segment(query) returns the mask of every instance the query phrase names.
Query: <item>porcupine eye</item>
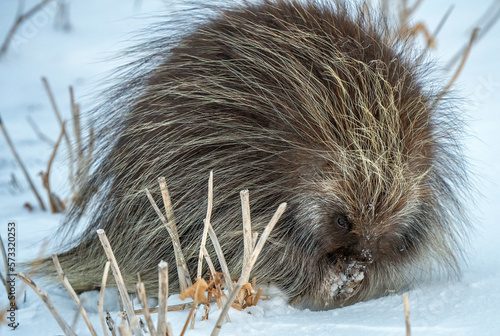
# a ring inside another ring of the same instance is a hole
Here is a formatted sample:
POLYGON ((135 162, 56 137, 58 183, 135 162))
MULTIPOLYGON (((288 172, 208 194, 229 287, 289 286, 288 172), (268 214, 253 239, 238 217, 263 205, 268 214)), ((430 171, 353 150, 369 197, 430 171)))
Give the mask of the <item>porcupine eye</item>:
POLYGON ((349 229, 349 225, 348 221, 344 218, 340 216, 339 215, 336 219, 336 222, 339 227, 343 229, 349 229))

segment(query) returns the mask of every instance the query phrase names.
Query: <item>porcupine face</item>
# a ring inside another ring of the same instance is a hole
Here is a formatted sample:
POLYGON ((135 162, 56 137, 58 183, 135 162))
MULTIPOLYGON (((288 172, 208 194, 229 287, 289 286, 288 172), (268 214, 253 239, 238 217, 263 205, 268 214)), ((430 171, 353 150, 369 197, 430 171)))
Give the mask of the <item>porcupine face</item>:
POLYGON ((433 222, 426 210, 428 206, 430 189, 424 177, 405 178, 401 175, 395 180, 390 180, 392 176, 377 176, 377 167, 368 168, 366 177, 371 176, 370 180, 363 180, 360 174, 360 167, 352 167, 340 178, 333 178, 333 174, 323 181, 314 184, 314 192, 304 197, 303 203, 297 206, 298 210, 294 218, 298 224, 297 236, 290 239, 295 242, 299 241, 304 243, 295 245, 295 253, 310 257, 308 264, 301 267, 293 284, 287 284, 288 288, 299 288, 296 293, 291 293, 291 301, 296 304, 313 309, 326 309, 346 305, 399 291, 409 285, 406 272, 412 263, 419 258, 425 249, 422 245, 429 243, 428 232, 432 230, 433 222), (350 180, 349 173, 355 174, 356 179, 350 180))

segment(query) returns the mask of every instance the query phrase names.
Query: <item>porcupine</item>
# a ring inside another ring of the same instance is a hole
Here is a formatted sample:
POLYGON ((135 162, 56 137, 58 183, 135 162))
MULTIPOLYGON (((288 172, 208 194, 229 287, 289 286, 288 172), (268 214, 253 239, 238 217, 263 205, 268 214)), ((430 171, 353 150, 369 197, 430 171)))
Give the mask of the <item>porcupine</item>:
MULTIPOLYGON (((469 226, 462 202, 468 179, 461 147, 460 113, 444 100, 437 102, 439 84, 428 80, 429 67, 418 58, 411 41, 395 33, 386 21, 344 1, 261 0, 222 8, 176 39, 158 38, 139 47, 144 57, 135 63, 115 89, 109 103, 100 109, 95 166, 70 213, 65 232, 71 232, 84 213, 89 213, 89 221, 76 246, 58 256, 73 287, 79 292, 99 288, 106 258, 95 230, 101 228, 106 231, 128 287, 132 292, 138 271, 152 296, 157 290, 157 264, 162 259, 169 262, 171 275, 177 272, 170 238, 143 191, 149 187, 157 201, 161 201, 157 179, 164 176, 169 186, 182 246, 192 277, 195 271, 206 208, 208 171, 215 172, 213 224, 233 275, 240 273, 242 261, 242 230, 238 191, 249 188, 253 229, 260 232, 280 202, 288 202, 288 208, 273 231, 253 271, 259 281, 273 283, 287 294, 292 304, 315 309, 328 309, 382 296, 408 288, 421 273, 434 268, 456 271, 461 254, 460 246, 469 226)), ((178 281, 171 276, 171 290, 178 291, 178 281)))

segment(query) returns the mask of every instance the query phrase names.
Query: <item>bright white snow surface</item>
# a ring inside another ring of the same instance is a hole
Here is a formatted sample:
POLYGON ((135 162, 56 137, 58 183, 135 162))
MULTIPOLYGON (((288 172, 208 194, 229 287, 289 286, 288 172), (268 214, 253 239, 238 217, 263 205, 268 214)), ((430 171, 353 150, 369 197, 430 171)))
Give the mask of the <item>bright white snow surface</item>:
MULTIPOLYGON (((38 173, 46 168, 53 147, 39 140, 25 119, 30 116, 42 131, 55 141, 59 128, 40 80, 40 76, 47 76, 64 117, 69 118, 68 84, 74 86, 77 100, 86 111, 96 97, 92 93, 118 63, 112 55, 130 43, 130 34, 155 21, 152 16, 174 9, 180 1, 143 0, 141 10, 134 9, 133 0, 70 1, 72 31, 64 32, 53 28, 54 9, 50 7, 21 27, 9 52, 0 62, 0 111, 2 119, 39 190, 45 198, 38 173)), ((465 97, 464 110, 469 121, 471 136, 466 140, 467 150, 481 195, 470 207, 478 229, 472 238, 468 266, 464 267, 462 280, 428 282, 409 292, 413 335, 500 335, 500 251, 499 247, 500 227, 498 220, 500 205, 500 107, 499 24, 473 49, 469 60, 455 87, 458 96, 465 97)), ((232 322, 223 326, 221 335, 405 335, 405 328, 402 299, 399 295, 357 304, 346 308, 317 312, 292 308, 277 294, 269 301, 262 301, 247 312, 230 311, 232 322)), ((3 137, 0 141, 0 234, 6 242, 8 221, 17 222, 16 243, 17 262, 35 257, 43 239, 56 229, 61 216, 41 212, 3 137), (11 174, 15 175, 23 189, 19 190, 11 186, 11 174), (22 205, 27 201, 35 206, 35 211, 30 213, 22 205)), ((454 11, 438 37, 438 49, 432 55, 439 64, 443 64, 469 39, 469 27, 486 12, 492 1, 448 0, 444 1, 425 1, 416 14, 415 21, 424 21, 432 31, 451 4, 455 5, 454 11)), ((63 333, 40 299, 31 289, 27 289, 25 302, 22 298, 16 316, 19 326, 13 333, 17 335, 59 335, 63 333)), ((66 292, 56 286, 42 285, 48 291, 57 309, 70 324, 77 309, 66 292)), ((58 155, 51 175, 53 188, 61 196, 68 196, 64 150, 58 155)), ((0 5, 0 42, 13 22, 17 7, 17 1, 2 1, 0 5)), ((213 310, 208 321, 197 321, 194 331, 189 329, 186 335, 209 335, 219 311, 213 310)), ((90 317, 97 331, 102 334, 96 307, 97 292, 85 293, 90 317)), ((167 314, 177 336, 181 330, 188 311, 167 314)), ((118 308, 111 289, 106 300, 115 319, 118 308)), ((90 335, 81 319, 75 329, 78 335, 90 335)), ((5 291, 0 287, 0 302, 2 307, 7 303, 5 291)), ((9 335, 11 329, 3 325, 0 333, 9 335)), ((36 1, 26 1, 26 8, 30 8, 36 1)))

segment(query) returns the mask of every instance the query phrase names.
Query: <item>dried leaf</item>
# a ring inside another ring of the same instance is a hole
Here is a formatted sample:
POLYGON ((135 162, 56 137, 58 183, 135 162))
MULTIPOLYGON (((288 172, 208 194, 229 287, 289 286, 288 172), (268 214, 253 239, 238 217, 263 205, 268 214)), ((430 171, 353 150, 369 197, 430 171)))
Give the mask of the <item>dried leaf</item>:
POLYGON ((184 300, 188 297, 190 297, 195 301, 206 303, 206 298, 204 294, 208 287, 208 285, 204 279, 202 279, 196 278, 196 283, 189 287, 179 295, 180 300, 184 300), (198 287, 198 291, 197 293, 197 289, 198 287))

